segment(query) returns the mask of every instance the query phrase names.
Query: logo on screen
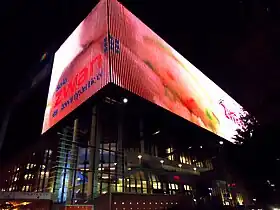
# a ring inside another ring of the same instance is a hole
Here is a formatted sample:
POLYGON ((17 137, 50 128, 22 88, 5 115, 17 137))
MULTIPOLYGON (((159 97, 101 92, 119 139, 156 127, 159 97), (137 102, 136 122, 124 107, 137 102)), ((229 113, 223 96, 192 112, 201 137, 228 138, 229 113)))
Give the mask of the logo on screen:
POLYGON ((90 89, 96 82, 100 80, 102 76, 102 72, 101 70, 103 58, 101 54, 100 54, 95 57, 84 67, 72 78, 70 79, 64 78, 59 84, 56 89, 55 98, 55 102, 54 107, 57 108, 53 111, 52 116, 53 117, 57 116, 58 112, 63 110, 75 101, 77 101, 83 93, 90 89), (93 67, 96 66, 96 69, 93 67), (94 70, 98 70, 97 72, 94 70))
POLYGON ((112 37, 114 36, 109 35, 109 40, 108 42, 108 37, 105 37, 103 43, 103 47, 104 53, 107 53, 109 48, 113 53, 120 53, 120 43, 119 39, 112 37))

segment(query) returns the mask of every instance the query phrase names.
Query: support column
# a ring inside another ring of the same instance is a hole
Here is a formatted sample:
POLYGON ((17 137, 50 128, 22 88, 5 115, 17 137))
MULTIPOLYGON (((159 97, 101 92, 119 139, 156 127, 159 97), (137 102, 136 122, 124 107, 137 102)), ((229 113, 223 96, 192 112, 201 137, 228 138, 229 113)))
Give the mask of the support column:
POLYGON ((97 105, 93 107, 92 114, 91 131, 89 143, 89 163, 88 184, 88 189, 87 191, 88 199, 94 199, 97 195, 98 197, 98 169, 100 161, 100 151, 99 153, 101 138, 102 137, 101 130, 101 125, 98 114, 99 110, 97 106, 97 105))
POLYGON ((117 179, 122 178, 122 192, 126 191, 125 190, 125 183, 124 170, 125 164, 124 159, 123 142, 123 129, 124 113, 123 106, 119 106, 118 109, 118 131, 117 148, 116 153, 117 163, 116 167, 117 171, 117 179))
POLYGON ((88 143, 89 147, 89 169, 88 176, 87 197, 90 199, 94 198, 93 197, 93 179, 94 161, 94 151, 96 135, 96 106, 94 106, 92 110, 92 116, 90 134, 90 138, 88 143))

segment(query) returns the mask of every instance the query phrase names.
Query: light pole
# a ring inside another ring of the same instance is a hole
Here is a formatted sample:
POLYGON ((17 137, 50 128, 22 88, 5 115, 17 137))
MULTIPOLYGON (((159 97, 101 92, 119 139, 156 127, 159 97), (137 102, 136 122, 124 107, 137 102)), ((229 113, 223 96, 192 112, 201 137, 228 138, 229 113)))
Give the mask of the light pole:
POLYGON ((139 165, 141 165, 142 154, 141 156, 139 153, 138 157, 139 161, 139 165))

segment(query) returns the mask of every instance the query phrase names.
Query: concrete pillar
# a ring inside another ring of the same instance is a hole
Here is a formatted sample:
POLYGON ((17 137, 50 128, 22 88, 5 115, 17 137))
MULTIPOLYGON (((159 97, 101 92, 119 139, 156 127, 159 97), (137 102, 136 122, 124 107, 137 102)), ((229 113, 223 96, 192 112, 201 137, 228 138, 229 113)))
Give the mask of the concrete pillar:
POLYGON ((98 109, 97 105, 93 107, 92 112, 91 130, 89 144, 89 164, 88 183, 88 187, 87 194, 89 199, 94 199, 98 194, 98 170, 100 159, 100 153, 99 151, 101 139, 101 126, 100 121, 98 118, 99 112, 98 114, 99 109, 98 109))
POLYGON ((100 161, 100 151, 99 153, 101 138, 102 138, 101 129, 101 124, 99 118, 100 111, 97 106, 93 106, 92 114, 91 131, 89 143, 89 162, 88 183, 88 189, 87 191, 88 199, 93 199, 97 196, 98 196, 99 191, 98 186, 98 169, 100 161))
POLYGON ((124 181, 125 183, 124 176, 124 166, 125 168, 123 145, 123 131, 124 113, 123 106, 119 106, 118 109, 118 131, 117 148, 116 153, 117 163, 116 167, 117 171, 117 178, 122 178, 122 184, 123 182, 122 188, 122 192, 124 192, 124 185, 125 187, 124 181))

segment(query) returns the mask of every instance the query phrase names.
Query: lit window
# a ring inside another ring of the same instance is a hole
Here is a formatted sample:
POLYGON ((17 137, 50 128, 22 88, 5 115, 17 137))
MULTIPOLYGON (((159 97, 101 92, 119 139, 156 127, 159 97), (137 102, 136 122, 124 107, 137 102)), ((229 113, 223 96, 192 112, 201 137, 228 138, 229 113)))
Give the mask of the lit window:
POLYGON ((184 185, 185 192, 186 191, 190 191, 191 189, 192 188, 188 185, 184 185))
POLYGON ((180 156, 180 162, 182 163, 186 163, 186 160, 184 156, 180 156))

